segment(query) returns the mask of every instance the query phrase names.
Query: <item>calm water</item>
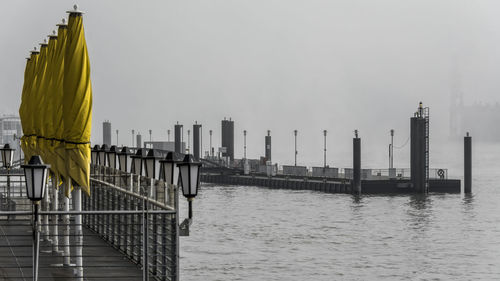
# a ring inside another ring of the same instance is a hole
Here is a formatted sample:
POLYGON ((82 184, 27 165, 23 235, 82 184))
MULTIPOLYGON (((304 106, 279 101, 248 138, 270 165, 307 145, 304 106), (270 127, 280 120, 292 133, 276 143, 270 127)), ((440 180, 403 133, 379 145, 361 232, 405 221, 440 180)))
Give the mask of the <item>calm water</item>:
MULTIPOLYGON (((475 153, 473 188, 473 196, 431 194, 427 196, 363 196, 358 199, 349 195, 328 194, 308 191, 274 190, 265 188, 241 186, 205 186, 194 203, 195 219, 190 237, 181 237, 181 280, 424 280, 500 280, 500 163, 500 152, 496 146, 475 153)), ((455 172, 459 171, 461 164, 455 167, 455 172)), ((182 202, 183 209, 188 203, 182 202)))

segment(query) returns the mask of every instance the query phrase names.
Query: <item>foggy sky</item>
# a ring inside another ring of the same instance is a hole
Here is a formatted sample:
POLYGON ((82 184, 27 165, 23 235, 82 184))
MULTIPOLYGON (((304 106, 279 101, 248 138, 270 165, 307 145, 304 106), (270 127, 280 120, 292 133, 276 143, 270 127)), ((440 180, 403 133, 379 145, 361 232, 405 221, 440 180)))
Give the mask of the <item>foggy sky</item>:
MULTIPOLYGON (((448 136, 449 102, 453 71, 457 71, 466 104, 476 101, 496 102, 499 90, 500 44, 500 1, 435 1, 278 0, 193 0, 189 1, 78 1, 80 9, 85 11, 84 24, 90 60, 93 92, 93 115, 92 142, 102 143, 102 121, 111 120, 115 144, 115 129, 119 129, 119 144, 131 144, 131 129, 142 132, 144 141, 149 139, 148 130, 153 129, 153 140, 166 140, 167 132, 178 121, 185 126, 185 132, 197 121, 203 125, 204 150, 208 150, 208 130, 214 130, 214 144, 220 145, 220 120, 227 116, 235 120, 235 157, 243 157, 243 129, 248 131, 247 143, 249 159, 264 155, 264 136, 269 128, 273 137, 273 158, 281 163, 293 163, 293 130, 298 129, 299 164, 322 165, 323 145, 322 130, 328 129, 328 157, 330 166, 351 165, 351 133, 357 128, 363 140, 363 153, 368 166, 378 166, 386 162, 390 128, 396 129, 395 146, 403 145, 409 134, 409 118, 416 109, 419 101, 431 107, 431 149, 438 149, 448 136)), ((16 113, 20 103, 26 55, 44 39, 72 6, 69 1, 1 1, 0 6, 0 98, 0 113, 16 113)), ((407 168, 408 146, 396 152, 395 164, 407 168)))

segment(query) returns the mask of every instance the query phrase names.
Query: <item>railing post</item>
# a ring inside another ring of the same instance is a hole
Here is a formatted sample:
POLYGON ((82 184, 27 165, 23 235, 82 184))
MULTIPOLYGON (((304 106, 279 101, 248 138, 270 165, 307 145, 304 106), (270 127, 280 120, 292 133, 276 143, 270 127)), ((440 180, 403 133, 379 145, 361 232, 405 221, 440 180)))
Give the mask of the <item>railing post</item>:
POLYGON ((179 261, 179 211, 178 192, 178 188, 177 186, 173 186, 175 194, 174 196, 175 212, 175 224, 173 228, 175 237, 175 266, 175 280, 179 281, 180 277, 179 276, 179 266, 180 268, 179 261))
POLYGON ((168 262, 167 255, 167 218, 166 220, 167 215, 166 214, 162 214, 162 257, 163 271, 162 269, 163 276, 163 280, 166 280, 167 272, 167 260, 168 262))
POLYGON ((147 203, 148 194, 147 190, 144 190, 143 205, 143 231, 142 235, 143 239, 142 247, 143 259, 143 279, 144 281, 148 281, 149 279, 149 274, 148 253, 148 212, 147 214, 148 208, 148 201, 147 203))

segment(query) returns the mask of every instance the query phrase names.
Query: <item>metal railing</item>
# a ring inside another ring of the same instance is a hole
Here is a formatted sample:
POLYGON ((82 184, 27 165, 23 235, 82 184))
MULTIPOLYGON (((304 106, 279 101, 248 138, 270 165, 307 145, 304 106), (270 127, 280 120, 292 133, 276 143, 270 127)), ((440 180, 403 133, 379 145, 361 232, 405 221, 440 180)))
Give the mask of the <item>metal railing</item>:
MULTIPOLYGON (((178 191, 176 186, 166 184, 162 181, 149 179, 101 166, 91 166, 91 197, 82 196, 82 211, 71 211, 76 203, 66 198, 62 185, 58 189, 52 188, 59 185, 58 179, 52 178, 46 196, 42 201, 38 227, 42 241, 40 245, 41 254, 39 279, 76 278, 75 280, 93 279, 112 280, 179 280, 179 269, 178 265, 179 247, 178 191), (78 226, 83 226, 83 232, 78 230, 78 226)), ((9 178, 9 188, 7 188, 5 175, 0 175, 0 203, 6 202, 4 208, 0 209, 0 257, 12 257, 12 263, 1 264, 0 279, 5 276, 14 280, 27 280, 31 278, 32 234, 28 233, 33 225, 31 203, 25 196, 24 175, 16 174, 8 177, 17 177, 16 181, 9 178)))
POLYGON ((142 267, 144 274, 153 277, 158 280, 175 280, 178 275, 178 234, 177 201, 178 195, 176 186, 166 185, 163 181, 153 180, 147 178, 120 172, 106 167, 98 166, 93 168, 95 173, 91 181, 91 197, 84 197, 83 204, 83 210, 99 211, 106 210, 114 210, 118 212, 141 211, 125 218, 112 212, 95 216, 83 215, 83 224, 88 228, 96 233, 113 247, 126 256, 129 260, 142 267))

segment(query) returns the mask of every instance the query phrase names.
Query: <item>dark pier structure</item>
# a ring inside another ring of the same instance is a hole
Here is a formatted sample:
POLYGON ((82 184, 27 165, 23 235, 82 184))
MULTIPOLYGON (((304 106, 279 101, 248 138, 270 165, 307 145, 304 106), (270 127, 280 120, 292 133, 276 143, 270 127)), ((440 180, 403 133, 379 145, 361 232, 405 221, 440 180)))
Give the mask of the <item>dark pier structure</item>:
POLYGON ((221 138, 222 142, 221 145, 224 149, 225 147, 225 153, 223 150, 222 154, 222 157, 227 157, 230 161, 234 161, 234 123, 231 119, 227 120, 224 118, 221 123, 222 130, 221 133, 221 138))
MULTIPOLYGON (((250 175, 245 175, 243 170, 239 167, 223 167, 217 166, 212 163, 204 162, 201 178, 203 182, 218 184, 260 186, 279 189, 310 190, 332 193, 365 194, 407 194, 435 192, 440 193, 461 193, 461 183, 459 179, 448 179, 447 169, 429 169, 429 108, 424 108, 421 102, 417 110, 410 120, 410 169, 362 169, 361 150, 361 140, 356 129, 353 141, 353 166, 349 168, 334 168, 328 167, 329 174, 324 173, 320 176, 304 167, 305 171, 295 174, 295 170, 285 169, 278 171, 277 166, 258 167, 250 171, 250 175)), ((234 123, 229 120, 222 120, 222 126, 223 146, 228 148, 226 156, 234 158, 234 123)), ((470 192, 471 179, 471 145, 470 136, 467 135, 464 140, 465 180, 465 192, 470 192)), ((271 160, 271 140, 269 130, 265 140, 265 157, 267 161, 271 160)))
POLYGON ((420 102, 418 110, 410 120, 410 148, 411 152, 410 154, 411 182, 413 187, 417 192, 422 193, 428 192, 429 168, 429 108, 423 108, 423 106, 420 102))
POLYGON ((201 152, 202 140, 201 138, 202 134, 202 125, 195 122, 195 123, 193 126, 193 155, 196 161, 199 161, 201 156, 201 152))
POLYGON ((272 153, 271 144, 271 140, 270 129, 269 131, 268 129, 267 134, 265 137, 265 160, 268 161, 272 161, 272 153))
POLYGON ((175 152, 178 153, 184 153, 184 151, 182 151, 182 137, 183 125, 180 125, 177 121, 177 123, 174 127, 174 134, 175 152))

